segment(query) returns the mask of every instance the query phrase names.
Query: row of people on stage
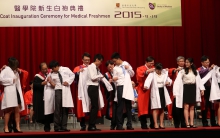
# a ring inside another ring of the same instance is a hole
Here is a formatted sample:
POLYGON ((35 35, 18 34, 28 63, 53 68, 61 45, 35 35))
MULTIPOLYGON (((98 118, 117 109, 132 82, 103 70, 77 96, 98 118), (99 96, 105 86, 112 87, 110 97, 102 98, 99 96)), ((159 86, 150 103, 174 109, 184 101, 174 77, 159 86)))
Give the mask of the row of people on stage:
MULTIPOLYGON (((106 114, 106 118, 111 120, 110 130, 124 130, 124 118, 127 118, 126 130, 134 130, 132 123, 132 106, 137 103, 138 112, 138 116, 142 129, 148 129, 148 127, 158 129, 164 129, 164 109, 167 107, 170 118, 173 118, 175 128, 183 127, 186 128, 195 128, 194 121, 194 110, 197 102, 201 102, 202 118, 203 127, 209 126, 207 119, 207 113, 210 112, 210 120, 211 126, 220 126, 220 68, 215 65, 209 66, 210 62, 208 56, 202 56, 201 61, 202 67, 196 69, 192 58, 185 58, 181 56, 177 57, 177 68, 164 69, 161 63, 154 64, 154 58, 150 56, 146 58, 145 64, 137 68, 136 73, 137 85, 135 90, 131 78, 135 76, 135 72, 130 64, 122 59, 119 53, 113 53, 110 60, 107 61, 105 65, 108 71, 102 75, 99 68, 105 58, 100 54, 96 54, 92 63, 90 64, 91 57, 89 53, 83 53, 82 58, 83 64, 76 67, 72 71, 67 67, 60 66, 57 61, 50 61, 49 70, 47 65, 44 61, 39 65, 40 72, 35 75, 33 82, 33 101, 28 104, 33 110, 36 121, 44 124, 44 131, 48 133, 51 129, 50 124, 54 122, 54 132, 68 132, 67 124, 69 108, 77 108, 76 116, 80 121, 81 131, 101 131, 96 126, 96 118, 102 116, 101 109, 105 106, 107 107, 106 114), (70 87, 73 82, 77 86, 76 90, 77 98, 77 107, 74 107, 73 103, 72 92, 70 87), (100 87, 104 87, 107 105, 104 105, 104 98, 102 93, 100 87), (214 106, 216 102, 219 107, 217 110, 218 120, 216 124, 215 115, 216 112, 214 106), (150 126, 147 125, 147 118, 150 118, 150 126), (87 127, 85 121, 89 118, 87 127), (157 121, 159 117, 159 124, 157 121)), ((2 98, 1 109, 4 110, 4 117, 5 121, 4 128, 4 133, 10 133, 10 116, 14 115, 13 117, 15 121, 14 132, 21 133, 20 126, 20 116, 19 112, 25 109, 23 94, 22 90, 23 84, 20 82, 21 72, 18 68, 19 63, 17 59, 12 57, 8 59, 8 65, 1 69, 0 82, 4 87, 4 94, 2 98)))

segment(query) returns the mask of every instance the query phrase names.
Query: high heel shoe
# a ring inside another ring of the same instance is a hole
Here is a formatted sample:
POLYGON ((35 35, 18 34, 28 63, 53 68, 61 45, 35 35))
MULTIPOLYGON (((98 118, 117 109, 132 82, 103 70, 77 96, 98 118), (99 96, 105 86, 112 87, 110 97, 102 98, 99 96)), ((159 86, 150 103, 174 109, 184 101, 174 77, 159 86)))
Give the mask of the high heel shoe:
POLYGON ((11 131, 6 132, 5 129, 3 129, 4 133, 11 133, 11 131))
POLYGON ((159 124, 159 128, 161 129, 165 129, 165 127, 161 127, 159 124))
POLYGON ((23 131, 18 131, 16 128, 12 131, 14 131, 14 133, 23 133, 23 131))

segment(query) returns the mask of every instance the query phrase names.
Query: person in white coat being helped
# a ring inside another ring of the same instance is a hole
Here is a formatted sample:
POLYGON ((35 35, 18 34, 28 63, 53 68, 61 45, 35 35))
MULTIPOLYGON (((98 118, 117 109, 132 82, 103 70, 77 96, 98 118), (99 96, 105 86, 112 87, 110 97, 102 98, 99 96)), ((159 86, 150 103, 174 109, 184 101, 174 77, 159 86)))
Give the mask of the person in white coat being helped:
MULTIPOLYGON (((54 120, 54 131, 57 132, 67 132, 71 130, 67 129, 67 124, 68 114, 69 108, 73 108, 74 107, 73 102, 70 86, 74 80, 75 76, 75 75, 69 68, 60 66, 58 62, 56 61, 51 61, 49 65, 49 66, 52 70, 51 76, 50 74, 51 79, 47 79, 54 88, 55 92, 55 97, 54 120)), ((47 107, 45 108, 50 108, 54 106, 52 104, 51 107, 47 107)))
POLYGON ((18 68, 19 62, 16 58, 12 57, 11 56, 8 60, 8 66, 6 66, 4 70, 1 71, 0 78, 0 82, 4 87, 4 94, 1 106, 1 109, 4 110, 4 132, 6 133, 10 133, 9 129, 8 128, 8 124, 11 113, 14 112, 15 116, 16 128, 14 131, 16 133, 22 133, 22 131, 20 129, 20 111, 23 111, 25 108, 23 96, 21 87, 20 78, 17 70, 18 68))
POLYGON ((187 58, 185 62, 185 68, 179 72, 173 86, 173 93, 175 97, 176 95, 176 107, 180 108, 184 108, 184 116, 187 129, 188 128, 196 128, 196 126, 194 124, 194 109, 196 102, 201 102, 201 95, 204 95, 204 91, 205 89, 200 77, 200 76, 197 71, 192 58, 187 58), (189 119, 190 117, 190 121, 189 123, 189 119))
POLYGON ((164 121, 164 108, 168 105, 172 103, 167 89, 166 86, 172 84, 172 80, 168 77, 168 70, 164 69, 163 68, 161 63, 157 63, 155 66, 155 71, 149 74, 145 81, 144 86, 144 88, 149 89, 151 88, 150 99, 151 97, 151 108, 153 111, 154 128, 157 129, 165 129, 163 121, 164 121), (160 122, 158 127, 158 125, 157 120, 159 114, 160 122))

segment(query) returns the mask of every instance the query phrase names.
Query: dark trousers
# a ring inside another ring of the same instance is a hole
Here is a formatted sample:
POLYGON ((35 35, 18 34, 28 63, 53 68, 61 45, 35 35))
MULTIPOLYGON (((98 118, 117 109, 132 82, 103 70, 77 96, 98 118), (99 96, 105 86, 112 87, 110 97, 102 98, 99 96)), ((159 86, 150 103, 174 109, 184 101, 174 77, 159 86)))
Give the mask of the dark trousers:
POLYGON ((69 108, 62 107, 62 90, 55 90, 55 104, 54 119, 54 130, 65 129, 67 129, 67 124, 68 114, 69 108))
POLYGON ((112 110, 112 116, 111 123, 111 127, 116 127, 117 123, 116 117, 117 107, 117 103, 113 101, 112 110))
POLYGON ((204 96, 205 106, 205 110, 202 110, 202 121, 203 125, 208 125, 207 116, 208 109, 210 109, 210 122, 212 126, 216 124, 215 116, 215 112, 213 103, 209 101, 211 87, 209 86, 205 86, 204 96))
POLYGON ((89 85, 88 88, 88 95, 91 101, 91 107, 90 114, 89 123, 89 127, 95 127, 97 115, 99 108, 99 103, 98 105, 99 97, 99 87, 94 85, 89 85))
POLYGON ((80 126, 82 127, 86 127, 85 121, 85 117, 82 117, 80 121, 80 126))
POLYGON ((141 127, 147 127, 147 117, 151 118, 150 119, 150 127, 153 128, 154 128, 154 123, 152 114, 148 115, 143 115, 139 116, 139 120, 141 123, 141 127))
POLYGON ((186 125, 184 115, 184 108, 180 108, 176 107, 176 99, 175 97, 173 101, 172 114, 174 122, 174 126, 176 127, 180 127, 181 124, 181 127, 186 127, 186 125))
POLYGON ((51 123, 53 122, 54 114, 48 114, 50 115, 45 115, 44 129, 46 131, 51 129, 50 124, 51 123))
POLYGON ((132 107, 131 105, 131 101, 126 99, 122 98, 123 92, 123 86, 117 86, 117 96, 118 100, 117 109, 117 127, 123 127, 124 118, 123 117, 123 111, 124 107, 126 108, 127 122, 127 127, 132 127, 132 115, 131 111, 132 107))

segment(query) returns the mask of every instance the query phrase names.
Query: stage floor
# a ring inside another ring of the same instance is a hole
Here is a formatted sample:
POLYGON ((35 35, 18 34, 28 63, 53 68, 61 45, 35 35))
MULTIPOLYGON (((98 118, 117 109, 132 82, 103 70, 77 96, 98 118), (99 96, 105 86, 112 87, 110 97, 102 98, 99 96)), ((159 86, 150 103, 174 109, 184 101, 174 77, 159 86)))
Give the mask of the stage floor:
MULTIPOLYGON (((30 124, 30 126, 27 125, 22 123, 21 126, 23 133, 11 133, 7 134, 3 132, 3 120, 0 120, 0 137, 20 137, 43 138, 43 137, 47 138, 51 137, 52 138, 76 137, 97 138, 97 137, 104 138, 102 137, 107 138, 124 137, 129 138, 146 137, 151 138, 151 137, 156 138, 177 137, 176 138, 180 137, 188 138, 192 137, 193 138, 219 138, 220 136, 220 127, 202 127, 201 124, 201 120, 195 120, 195 124, 197 124, 198 128, 174 128, 171 121, 167 120, 163 121, 165 122, 165 129, 151 129, 143 130, 140 128, 140 124, 139 121, 135 122, 133 122, 133 126, 136 130, 110 130, 110 121, 105 119, 104 120, 104 124, 96 124, 97 128, 102 129, 102 131, 90 132, 92 131, 79 131, 80 127, 78 122, 74 124, 72 119, 69 119, 68 124, 68 129, 72 130, 69 132, 54 132, 53 129, 53 124, 51 124, 51 128, 52 128, 51 132, 44 132, 43 129, 43 125, 38 123, 35 127, 35 124, 30 124)), ((123 127, 126 128, 126 125, 123 127)), ((126 124, 126 120, 125 123, 126 124)))

